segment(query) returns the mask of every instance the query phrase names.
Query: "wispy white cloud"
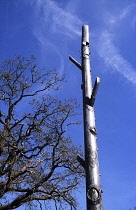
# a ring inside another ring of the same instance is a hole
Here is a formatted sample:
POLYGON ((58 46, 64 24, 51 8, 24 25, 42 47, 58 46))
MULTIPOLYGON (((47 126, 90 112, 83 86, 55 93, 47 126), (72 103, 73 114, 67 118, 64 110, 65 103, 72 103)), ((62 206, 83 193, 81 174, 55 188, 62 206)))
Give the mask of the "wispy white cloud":
POLYGON ((124 8, 119 11, 119 10, 114 11, 110 13, 104 14, 105 22, 106 23, 101 30, 101 31, 98 35, 98 41, 97 50, 98 54, 104 61, 104 62, 108 68, 109 71, 115 71, 121 74, 122 76, 133 84, 136 85, 136 71, 129 61, 125 59, 122 52, 116 44, 115 40, 117 40, 121 35, 122 37, 125 29, 125 36, 128 31, 126 31, 126 22, 128 25, 128 30, 132 30, 132 24, 135 25, 136 19, 133 12, 136 7, 136 4, 131 4, 129 5, 128 5, 124 8))
POLYGON ((136 16, 134 16, 132 22, 132 27, 134 28, 136 25, 136 16))
POLYGON ((80 26, 82 25, 82 21, 76 16, 72 14, 57 6, 57 4, 54 4, 56 3, 50 0, 48 0, 47 3, 47 9, 50 13, 52 16, 53 20, 56 25, 57 29, 61 31, 62 30, 65 34, 65 30, 66 30, 66 34, 71 33, 71 34, 73 33, 77 35, 80 35, 81 33, 81 28, 80 26))
POLYGON ((117 47, 113 44, 112 37, 112 35, 111 34, 107 32, 103 32, 99 41, 98 48, 97 48, 99 56, 102 58, 109 69, 110 69, 114 70, 118 72, 123 76, 129 81, 133 84, 135 84, 136 86, 136 72, 134 68, 132 66, 128 61, 124 59, 117 47))
POLYGON ((130 5, 127 6, 127 7, 122 10, 121 11, 118 18, 120 19, 118 20, 121 20, 127 17, 127 16, 132 10, 136 5, 134 4, 130 5))
MULTIPOLYGON (((64 67, 64 55, 66 52, 65 40, 67 39, 64 39, 68 37, 73 38, 75 38, 81 34, 81 26, 83 25, 82 20, 80 20, 76 14, 75 15, 76 11, 68 12, 70 11, 67 7, 67 3, 64 2, 62 7, 61 3, 57 2, 58 1, 46 0, 33 0, 34 3, 35 1, 35 22, 33 26, 33 31, 34 35, 41 45, 42 51, 47 52, 47 49, 50 49, 50 53, 51 51, 60 59, 56 61, 58 61, 59 65, 57 68, 59 68, 59 72, 63 73, 64 67), (64 38, 62 40, 62 34, 64 38)), ((47 57, 49 55, 45 55, 47 59, 47 57)))
POLYGON ((68 12, 63 8, 59 7, 57 3, 51 0, 36 0, 36 9, 37 13, 40 13, 37 15, 40 15, 41 23, 43 24, 47 23, 51 25, 52 32, 60 32, 71 37, 75 36, 76 35, 80 35, 81 33, 81 26, 83 23, 77 16, 69 12, 68 12))
MULTIPOLYGON (((40 42, 43 49, 51 49, 56 55, 58 58, 59 56, 59 73, 62 74, 64 70, 64 60, 62 54, 59 49, 58 46, 54 45, 54 43, 53 43, 48 39, 46 40, 42 33, 38 33, 40 34, 37 34, 37 38, 39 42, 40 42)), ((47 50, 45 50, 46 53, 47 50)))
POLYGON ((131 4, 120 10, 120 12, 118 12, 114 11, 113 14, 106 13, 108 14, 106 15, 105 16, 105 21, 107 21, 111 27, 113 24, 121 24, 121 22, 130 16, 130 15, 133 10, 134 9, 136 8, 136 4, 134 3, 135 4, 131 4))

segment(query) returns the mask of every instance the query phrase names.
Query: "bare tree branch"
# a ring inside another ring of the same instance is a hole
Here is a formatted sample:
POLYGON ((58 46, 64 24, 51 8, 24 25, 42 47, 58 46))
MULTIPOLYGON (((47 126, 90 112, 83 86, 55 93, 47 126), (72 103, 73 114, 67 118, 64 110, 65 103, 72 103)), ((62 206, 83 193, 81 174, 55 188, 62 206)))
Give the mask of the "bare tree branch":
POLYGON ((20 206, 34 201, 49 200, 55 203, 56 208, 61 209, 61 206, 69 205, 70 209, 76 209, 76 200, 73 194, 73 192, 81 182, 81 180, 84 175, 84 171, 77 161, 76 155, 82 152, 80 148, 72 144, 72 140, 66 131, 70 125, 79 124, 79 122, 74 120, 78 112, 74 111, 78 108, 77 102, 72 99, 61 101, 57 98, 51 96, 49 90, 58 90, 62 82, 64 82, 64 77, 60 77, 56 70, 54 69, 48 71, 37 67, 36 58, 33 56, 29 58, 18 56, 14 59, 5 60, 0 67, 0 99, 2 106, 0 117, 0 193, 1 203, 0 210, 14 209, 20 206), (22 105, 23 109, 19 109, 22 105))

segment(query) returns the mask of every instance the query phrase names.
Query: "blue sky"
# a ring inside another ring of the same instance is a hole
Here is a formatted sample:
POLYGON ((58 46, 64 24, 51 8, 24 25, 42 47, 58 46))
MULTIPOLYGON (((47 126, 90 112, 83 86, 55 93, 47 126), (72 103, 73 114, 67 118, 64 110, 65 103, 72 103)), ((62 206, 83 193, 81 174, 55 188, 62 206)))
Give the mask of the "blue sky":
MULTIPOLYGON (((82 101, 82 93, 80 88, 81 82, 81 73, 68 59, 69 55, 73 56, 76 60, 80 62, 81 39, 81 29, 83 24, 88 24, 90 28, 91 60, 91 66, 93 79, 93 83, 97 75, 101 78, 101 82, 95 105, 96 123, 98 134, 99 157, 101 177, 101 183, 103 191, 103 202, 105 210, 128 210, 136 204, 136 136, 136 109, 136 61, 135 57, 136 51, 136 2, 133 0, 75 0, 17 0, 0 0, 0 62, 8 58, 12 58, 19 53, 25 56, 33 54, 37 56, 39 65, 46 66, 47 69, 56 67, 60 74, 66 74, 67 83, 58 94, 61 98, 76 97, 80 104, 82 101)), ((83 145, 83 126, 71 129, 71 134, 75 143, 83 145)), ((80 205, 79 209, 85 209, 85 193, 82 189, 78 196, 80 205)))

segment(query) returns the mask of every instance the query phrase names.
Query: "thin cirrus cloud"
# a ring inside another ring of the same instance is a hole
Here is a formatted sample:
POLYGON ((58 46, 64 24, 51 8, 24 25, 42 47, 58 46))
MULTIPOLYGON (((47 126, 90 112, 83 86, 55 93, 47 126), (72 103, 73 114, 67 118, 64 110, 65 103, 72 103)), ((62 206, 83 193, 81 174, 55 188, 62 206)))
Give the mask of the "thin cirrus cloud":
POLYGON ((61 5, 55 2, 57 1, 47 0, 33 0, 35 7, 35 13, 36 21, 33 27, 33 33, 34 35, 40 43, 42 47, 43 48, 52 50, 59 58, 59 64, 60 62, 59 71, 62 73, 64 69, 64 61, 63 54, 64 53, 60 53, 60 46, 62 46, 63 44, 63 48, 61 48, 61 52, 63 51, 64 52, 65 51, 63 40, 58 42, 55 41, 60 38, 57 37, 63 33, 66 37, 75 38, 81 34, 81 29, 82 21, 78 18, 76 14, 72 14, 68 9, 68 12, 66 6, 64 9, 59 6, 61 5))
POLYGON ((109 27, 113 27, 113 24, 121 24, 121 21, 124 21, 126 17, 127 19, 129 15, 130 17, 132 12, 133 13, 134 8, 135 10, 136 4, 131 4, 122 9, 120 11, 118 14, 109 14, 108 12, 108 15, 105 15, 105 22, 109 24, 109 27))
MULTIPOLYGON (((48 24, 48 27, 50 24, 50 30, 55 33, 59 33, 57 32, 63 33, 68 36, 72 38, 78 35, 81 35, 81 25, 83 24, 81 20, 75 15, 58 6, 57 3, 51 0, 36 0, 36 8, 37 18, 40 14, 40 18, 42 25, 48 24)), ((43 27, 40 28, 43 29, 43 27)), ((39 26, 38 29, 39 31, 39 26)), ((42 34, 42 31, 41 32, 42 34)))
POLYGON ((56 3, 50 0, 48 0, 47 3, 46 8, 49 13, 49 15, 53 15, 52 16, 53 21, 56 26, 56 29, 60 31, 61 32, 65 33, 67 35, 71 36, 72 33, 76 34, 74 35, 79 35, 81 34, 80 25, 82 25, 82 21, 76 16, 72 14, 57 6, 57 4, 54 4, 56 3))
POLYGON ((136 24, 136 16, 134 16, 131 24, 132 24, 132 27, 135 28, 136 24))
POLYGON ((116 19, 118 20, 122 20, 127 17, 136 6, 136 4, 132 4, 130 5, 129 5, 121 11, 121 12, 118 18, 116 19))
MULTIPOLYGON (((118 28, 119 27, 124 27, 124 24, 127 18, 131 16, 130 13, 135 7, 136 6, 135 4, 131 5, 128 5, 127 7, 120 11, 120 13, 115 15, 110 14, 107 18, 109 25, 108 23, 108 27, 105 27, 102 32, 98 39, 98 46, 97 48, 98 54, 104 61, 104 62, 108 68, 118 72, 126 79, 133 84, 136 85, 136 72, 133 66, 125 59, 121 53, 121 49, 120 51, 116 45, 115 47, 114 40, 118 37, 116 36, 119 32, 119 29, 117 34, 116 31, 118 28)), ((132 16, 129 20, 134 19, 132 16)), ((132 24, 133 23, 130 23, 130 28, 132 24)))
POLYGON ((130 63, 126 60, 125 60, 116 46, 115 47, 112 40, 112 36, 111 34, 107 32, 103 32, 99 41, 99 49, 98 53, 101 58, 103 58, 104 61, 107 66, 118 72, 123 76, 129 81, 133 84, 136 85, 136 72, 135 70, 130 63))

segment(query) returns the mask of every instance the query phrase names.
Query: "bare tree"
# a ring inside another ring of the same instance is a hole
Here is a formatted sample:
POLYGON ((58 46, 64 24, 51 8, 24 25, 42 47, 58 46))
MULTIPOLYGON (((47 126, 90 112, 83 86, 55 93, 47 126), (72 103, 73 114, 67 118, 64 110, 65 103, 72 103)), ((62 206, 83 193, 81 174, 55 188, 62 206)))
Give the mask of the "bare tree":
POLYGON ((0 103, 1 107, 0 116, 0 195, 1 201, 0 210, 14 209, 24 204, 42 200, 47 201, 54 201, 56 207, 54 208, 58 209, 58 204, 70 206, 70 209, 76 209, 76 201, 73 195, 73 191, 77 186, 80 180, 84 174, 76 159, 77 152, 80 153, 80 148, 78 148, 74 145, 72 143, 71 137, 67 135, 67 129, 70 125, 79 123, 71 121, 76 114, 77 104, 75 100, 66 100, 62 103, 59 99, 50 95, 50 91, 54 90, 58 90, 61 84, 64 80, 64 77, 60 77, 58 73, 54 69, 48 71, 43 68, 41 69, 37 67, 36 59, 33 55, 29 58, 18 56, 14 59, 5 60, 0 67, 0 103))

